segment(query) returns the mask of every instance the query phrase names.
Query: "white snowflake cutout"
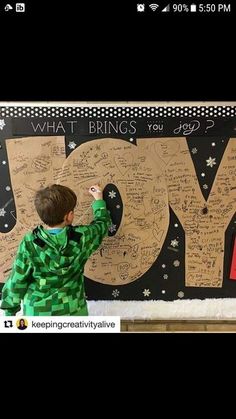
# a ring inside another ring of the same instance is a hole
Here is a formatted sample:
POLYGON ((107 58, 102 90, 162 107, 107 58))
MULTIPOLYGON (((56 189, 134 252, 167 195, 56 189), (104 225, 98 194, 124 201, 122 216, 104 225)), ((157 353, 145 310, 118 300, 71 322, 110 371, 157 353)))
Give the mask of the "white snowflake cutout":
POLYGON ((112 199, 116 197, 116 192, 112 190, 112 191, 109 192, 109 197, 112 199))
POLYGON ((212 168, 215 164, 216 166, 216 160, 215 162, 216 158, 209 157, 206 161, 207 162, 207 166, 211 167, 212 168))
POLYGON ((70 141, 68 144, 68 147, 71 149, 75 149, 76 147, 76 143, 74 141, 70 141))
POLYGON ((5 125, 5 120, 4 119, 0 119, 0 129, 3 130, 3 129, 6 124, 5 125))
POLYGON ((4 208, 0 208, 0 216, 5 216, 6 212, 4 208))
POLYGON ((144 297, 149 297, 151 293, 149 289, 144 289, 143 292, 144 297))

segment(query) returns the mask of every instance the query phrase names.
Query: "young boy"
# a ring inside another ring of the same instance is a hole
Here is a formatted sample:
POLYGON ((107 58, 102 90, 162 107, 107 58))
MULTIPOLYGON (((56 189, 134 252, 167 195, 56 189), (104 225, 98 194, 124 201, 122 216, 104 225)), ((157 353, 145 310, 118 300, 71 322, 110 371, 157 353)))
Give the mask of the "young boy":
POLYGON ((88 312, 84 289, 84 280, 83 273, 85 264, 89 257, 99 246, 104 238, 108 233, 108 229, 111 224, 110 214, 103 199, 103 193, 98 185, 91 186, 89 192, 95 199, 92 204, 94 219, 90 225, 72 226, 77 198, 75 194, 70 188, 56 184, 37 191, 35 198, 35 206, 39 216, 47 227, 38 226, 31 232, 25 235, 19 246, 11 274, 3 288, 1 309, 5 310, 5 315, 13 317, 20 309, 21 300, 23 300, 23 314, 30 316, 87 316, 88 312))

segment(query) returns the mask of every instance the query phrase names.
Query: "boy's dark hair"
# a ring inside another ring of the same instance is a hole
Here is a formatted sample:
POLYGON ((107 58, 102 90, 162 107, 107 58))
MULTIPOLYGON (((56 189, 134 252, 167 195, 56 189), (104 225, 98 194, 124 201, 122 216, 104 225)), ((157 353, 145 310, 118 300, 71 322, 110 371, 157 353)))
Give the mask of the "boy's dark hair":
POLYGON ((36 192, 34 203, 38 214, 42 221, 47 225, 51 227, 60 224, 64 221, 64 216, 75 208, 77 202, 77 198, 75 193, 69 188, 62 185, 54 184, 36 192))

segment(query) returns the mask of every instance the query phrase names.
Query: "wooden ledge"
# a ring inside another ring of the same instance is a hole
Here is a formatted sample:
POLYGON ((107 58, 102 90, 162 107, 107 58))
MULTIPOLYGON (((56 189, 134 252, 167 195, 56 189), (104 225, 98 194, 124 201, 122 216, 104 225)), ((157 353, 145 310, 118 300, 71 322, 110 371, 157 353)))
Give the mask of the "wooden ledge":
POLYGON ((121 320, 121 332, 186 332, 236 332, 236 319, 234 320, 121 320))

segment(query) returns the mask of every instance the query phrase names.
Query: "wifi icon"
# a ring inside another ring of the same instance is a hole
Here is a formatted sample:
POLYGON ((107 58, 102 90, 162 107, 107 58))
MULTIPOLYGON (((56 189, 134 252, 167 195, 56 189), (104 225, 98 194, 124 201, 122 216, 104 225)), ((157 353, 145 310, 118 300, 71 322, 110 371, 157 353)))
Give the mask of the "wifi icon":
POLYGON ((159 6, 158 4, 151 4, 148 6, 152 9, 150 10, 156 11, 159 6))

